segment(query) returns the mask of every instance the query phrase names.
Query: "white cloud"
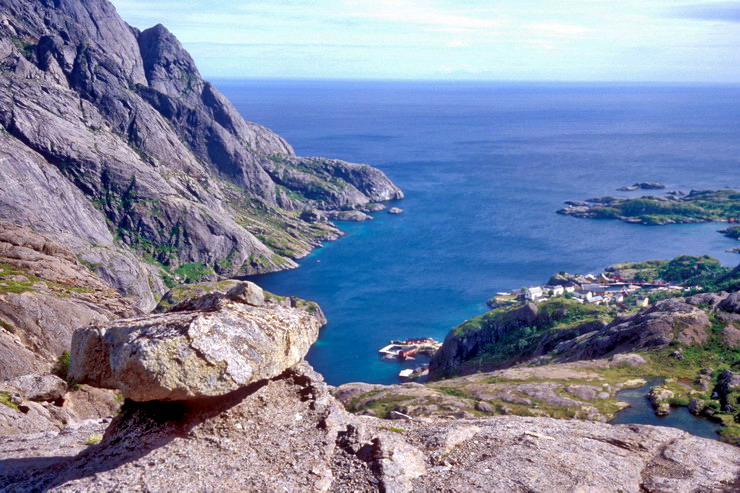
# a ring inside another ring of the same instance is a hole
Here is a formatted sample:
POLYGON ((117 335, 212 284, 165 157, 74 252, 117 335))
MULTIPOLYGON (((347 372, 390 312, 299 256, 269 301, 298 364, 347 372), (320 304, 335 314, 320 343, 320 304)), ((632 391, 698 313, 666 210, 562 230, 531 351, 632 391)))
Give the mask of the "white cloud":
POLYGON ((693 20, 665 14, 678 3, 711 4, 714 0, 377 0, 112 0, 125 20, 141 29, 163 22, 192 53, 204 74, 242 76, 415 78, 438 77, 446 72, 453 77, 479 77, 588 80, 684 80, 688 77, 700 77, 709 81, 740 81, 740 63, 732 63, 739 57, 740 33, 736 24, 693 20))
POLYGON ((594 29, 584 26, 554 22, 543 22, 541 23, 531 24, 526 27, 540 33, 565 37, 580 37, 586 34, 592 33, 594 29))
POLYGON ((470 43, 465 41, 459 40, 453 40, 449 42, 448 41, 447 46, 451 48, 461 48, 470 47, 470 43))
POLYGON ((398 23, 424 25, 442 29, 493 29, 502 27, 505 23, 501 20, 460 14, 457 8, 440 9, 433 7, 429 1, 423 2, 408 0, 346 0, 346 5, 350 7, 350 15, 356 18, 398 23))

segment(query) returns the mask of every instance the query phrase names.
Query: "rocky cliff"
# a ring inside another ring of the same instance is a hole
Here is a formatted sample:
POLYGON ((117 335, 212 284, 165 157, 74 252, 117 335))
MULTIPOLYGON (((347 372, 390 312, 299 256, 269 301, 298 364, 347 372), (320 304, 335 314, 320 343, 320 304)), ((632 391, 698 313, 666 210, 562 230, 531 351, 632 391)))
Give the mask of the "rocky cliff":
POLYGON ((0 191, 0 217, 51 235, 91 266, 100 277, 123 294, 134 297, 141 309, 152 309, 167 284, 272 271, 295 266, 294 260, 340 232, 318 210, 332 214, 366 207, 369 203, 401 198, 403 193, 375 168, 335 160, 297 157, 289 144, 268 129, 245 120, 214 86, 202 79, 191 57, 161 24, 142 32, 127 25, 107 0, 0 0, 0 191))
POLYGON ((0 221, 0 380, 38 372, 49 372, 63 353, 69 351, 74 330, 81 326, 142 313, 130 300, 124 297, 92 272, 93 267, 82 263, 69 248, 52 239, 11 223, 0 221))
POLYGON ((7 491, 47 490, 76 491, 103 490, 152 491, 170 490, 369 491, 405 492, 410 491, 733 491, 739 486, 740 458, 734 447, 668 428, 644 426, 612 426, 585 422, 511 416, 454 420, 420 418, 392 421, 350 414, 333 398, 320 376, 300 359, 308 346, 299 341, 293 353, 265 350, 264 336, 301 341, 313 341, 320 319, 303 308, 291 308, 262 295, 255 285, 243 284, 224 292, 192 298, 164 313, 94 326, 75 334, 72 367, 81 380, 120 388, 130 398, 112 422, 91 420, 57 432, 0 437, 0 481, 7 491), (224 353, 192 352, 194 346, 231 348, 224 353), (128 381, 144 375, 138 388, 132 389, 128 381), (224 331, 222 320, 231 319, 230 331, 224 331))
POLYGON ((644 309, 613 318, 606 307, 582 305, 570 300, 557 298, 539 304, 533 303, 507 308, 500 308, 465 322, 449 333, 442 347, 430 362, 430 370, 433 378, 472 373, 529 362, 540 364, 595 359, 632 351, 659 350, 670 346, 683 347, 707 343, 714 333, 720 343, 730 348, 738 348, 737 329, 733 323, 737 308, 736 301, 740 294, 721 292, 664 300, 644 309))

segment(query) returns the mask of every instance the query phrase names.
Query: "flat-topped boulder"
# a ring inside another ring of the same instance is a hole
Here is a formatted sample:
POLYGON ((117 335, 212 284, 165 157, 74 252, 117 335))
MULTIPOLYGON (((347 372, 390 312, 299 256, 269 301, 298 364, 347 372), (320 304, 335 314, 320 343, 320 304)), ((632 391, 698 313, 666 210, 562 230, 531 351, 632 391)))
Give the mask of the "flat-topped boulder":
POLYGON ((301 360, 317 337, 322 320, 318 314, 307 309, 287 306, 276 301, 266 300, 261 289, 252 283, 242 281, 226 293, 218 292, 187 300, 175 306, 167 313, 127 319, 80 329, 73 335, 70 374, 76 381, 104 388, 119 389, 127 399, 138 401, 180 401, 225 395, 255 382, 275 377, 301 360))

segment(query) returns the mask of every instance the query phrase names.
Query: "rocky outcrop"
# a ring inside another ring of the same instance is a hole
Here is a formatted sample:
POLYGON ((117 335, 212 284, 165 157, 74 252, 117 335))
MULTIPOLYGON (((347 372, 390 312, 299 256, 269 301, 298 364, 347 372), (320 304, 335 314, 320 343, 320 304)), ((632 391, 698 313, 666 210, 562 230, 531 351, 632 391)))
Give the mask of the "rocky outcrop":
POLYGON ((659 416, 667 416, 670 412, 670 404, 669 400, 675 397, 674 393, 669 389, 662 386, 656 386, 651 388, 647 396, 655 410, 655 414, 659 416))
MULTIPOLYGON (((711 324, 707 312, 696 305, 702 305, 703 295, 698 298, 677 298, 664 300, 636 312, 619 316, 608 323, 598 320, 585 320, 570 327, 542 332, 533 348, 524 355, 517 349, 517 357, 505 360, 509 365, 515 362, 527 362, 540 364, 597 359, 627 352, 662 349, 673 343, 685 346, 705 343, 709 337, 711 324)), ((548 321, 558 320, 568 316, 568 311, 544 311, 536 304, 530 303, 517 308, 500 309, 461 325, 447 336, 443 345, 430 362, 430 370, 433 378, 471 373, 496 369, 475 363, 489 348, 511 334, 523 328, 546 326, 548 321), (476 330, 462 330, 473 326, 476 330)), ((713 314, 719 318, 730 316, 730 312, 724 312, 722 303, 718 302, 713 314)), ((725 293, 716 295, 719 300, 731 298, 725 293)))
POLYGON ((69 350, 73 331, 83 325, 103 322, 116 318, 131 316, 141 312, 127 299, 93 273, 90 268, 82 264, 69 248, 52 239, 11 223, 0 221, 0 380, 33 373, 48 372, 63 352, 69 350))
POLYGON ((663 184, 658 182, 638 182, 628 186, 624 186, 617 189, 619 191, 625 191, 648 190, 653 190, 664 189, 667 187, 663 184))
POLYGON ((6 382, 5 386, 17 389, 20 398, 24 400, 53 402, 62 399, 67 390, 67 383, 57 376, 48 374, 30 374, 14 378, 6 382))
POLYGON ((336 211, 363 208, 370 202, 402 198, 402 192, 381 172, 369 166, 319 158, 299 158, 282 138, 258 124, 247 122, 215 87, 201 78, 193 61, 174 36, 161 25, 140 32, 124 23, 107 0, 61 0, 57 2, 14 0, 0 0, 0 157, 4 172, 0 178, 0 217, 54 236, 92 266, 97 274, 120 292, 135 298, 142 309, 152 309, 168 284, 287 269, 322 241, 338 238, 338 230, 328 222, 304 222, 295 212, 308 208, 336 211))
POLYGON ((506 331, 527 327, 534 327, 539 321, 538 317, 539 313, 537 305, 533 303, 528 303, 518 308, 490 312, 492 316, 484 316, 471 322, 471 330, 454 329, 446 337, 443 345, 434 356, 430 363, 430 372, 434 375, 444 375, 458 370, 464 362, 482 353, 486 347, 499 341, 506 331))
POLYGON ((222 396, 258 381, 274 377, 301 360, 317 337, 321 320, 306 310, 285 307, 275 301, 266 301, 262 290, 251 282, 241 282, 225 293, 213 293, 181 302, 164 314, 116 321, 108 324, 78 329, 73 338, 69 376, 77 381, 101 387, 121 390, 125 398, 137 401, 180 401, 222 396))
POLYGON ((721 410, 731 412, 737 411, 737 408, 740 403, 738 399, 740 392, 740 375, 730 370, 723 370, 720 374, 717 380, 717 384, 715 389, 720 402, 720 406, 721 410))
POLYGON ((438 420, 386 421, 347 414, 328 392, 319 375, 302 363, 272 379, 261 381, 222 398, 190 403, 127 403, 110 425, 90 422, 61 434, 27 435, 0 438, 0 482, 12 490, 47 489, 73 491, 125 489, 129 491, 173 490, 370 491, 594 491, 730 491, 736 487, 740 466, 735 448, 669 428, 631 425, 615 426, 584 422, 510 416, 452 421, 438 420))
POLYGON ((76 385, 70 390, 64 381, 52 375, 41 375, 35 374, 16 378, 9 381, 0 382, 0 436, 21 435, 32 433, 54 433, 64 430, 73 430, 90 420, 97 421, 110 418, 120 406, 122 401, 114 392, 82 385, 76 385))
MULTIPOLYGON (((485 382, 465 377, 475 409, 455 415, 459 420, 413 417, 395 410, 396 422, 348 413, 335 399, 321 377, 300 359, 318 328, 318 319, 305 308, 284 306, 247 282, 182 300, 163 313, 77 331, 71 373, 100 385, 117 387, 129 398, 112 421, 96 418, 63 424, 64 405, 21 401, 27 412, 0 405, 0 427, 6 414, 16 418, 10 431, 0 438, 0 482, 11 491, 41 490, 80 491, 93 490, 162 491, 173 490, 380 491, 396 492, 449 490, 524 491, 538 490, 559 491, 657 491, 730 490, 737 485, 740 461, 733 447, 672 429, 646 426, 617 426, 543 418, 500 416, 473 419, 497 407, 488 394, 504 390, 485 388, 485 382), (54 426, 36 434, 44 420, 54 426)), ((521 394, 535 400, 551 399, 559 407, 584 399, 593 408, 619 386, 573 384, 574 374, 586 379, 594 369, 573 362, 549 373, 572 381, 558 388, 534 385, 532 369, 508 369, 505 377, 519 380, 521 394)), ((604 370, 631 361, 641 365, 639 356, 626 356, 603 362, 604 370)), ((335 393, 355 400, 372 387, 366 385, 335 393)))
POLYGON ((711 323, 705 311, 693 306, 679 298, 661 301, 650 307, 641 310, 633 314, 623 315, 618 317, 602 329, 586 333, 577 337, 557 344, 547 358, 541 361, 573 361, 599 358, 617 353, 632 351, 661 349, 674 342, 684 345, 700 344, 708 340, 711 323))
POLYGON ((608 379, 604 377, 609 371, 627 366, 638 368, 646 364, 646 360, 637 354, 620 354, 613 358, 529 367, 517 367, 431 382, 426 384, 408 383, 393 385, 374 385, 356 382, 344 384, 332 390, 332 394, 350 411, 358 414, 393 419, 435 417, 452 419, 470 418, 482 415, 507 415, 540 416, 605 422, 613 418, 616 412, 628 406, 616 398, 616 392, 625 388, 637 387, 646 384, 645 380, 627 376, 608 379))

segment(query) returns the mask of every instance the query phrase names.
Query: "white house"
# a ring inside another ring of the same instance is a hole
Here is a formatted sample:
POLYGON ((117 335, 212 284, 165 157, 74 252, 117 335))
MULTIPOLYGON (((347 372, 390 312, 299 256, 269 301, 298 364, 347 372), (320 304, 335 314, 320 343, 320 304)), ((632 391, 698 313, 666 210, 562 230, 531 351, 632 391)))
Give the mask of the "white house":
POLYGON ((623 303, 625 298, 624 294, 620 292, 615 292, 611 299, 614 303, 620 304, 623 303))
POLYGON ((600 304, 604 302, 604 298, 601 296, 587 296, 585 300, 589 303, 596 304, 600 304))
POLYGON ((563 286, 556 285, 558 286, 546 286, 545 289, 553 296, 562 296, 565 292, 565 290, 563 286))
POLYGON ((648 307, 650 302, 648 297, 638 297, 635 301, 635 305, 638 307, 648 307))
POLYGON ((594 294, 590 291, 578 290, 574 292, 575 297, 578 299, 585 300, 594 296, 594 294))
POLYGON ((544 291, 540 286, 535 287, 525 288, 524 293, 526 299, 530 300, 535 301, 544 296, 544 291))

